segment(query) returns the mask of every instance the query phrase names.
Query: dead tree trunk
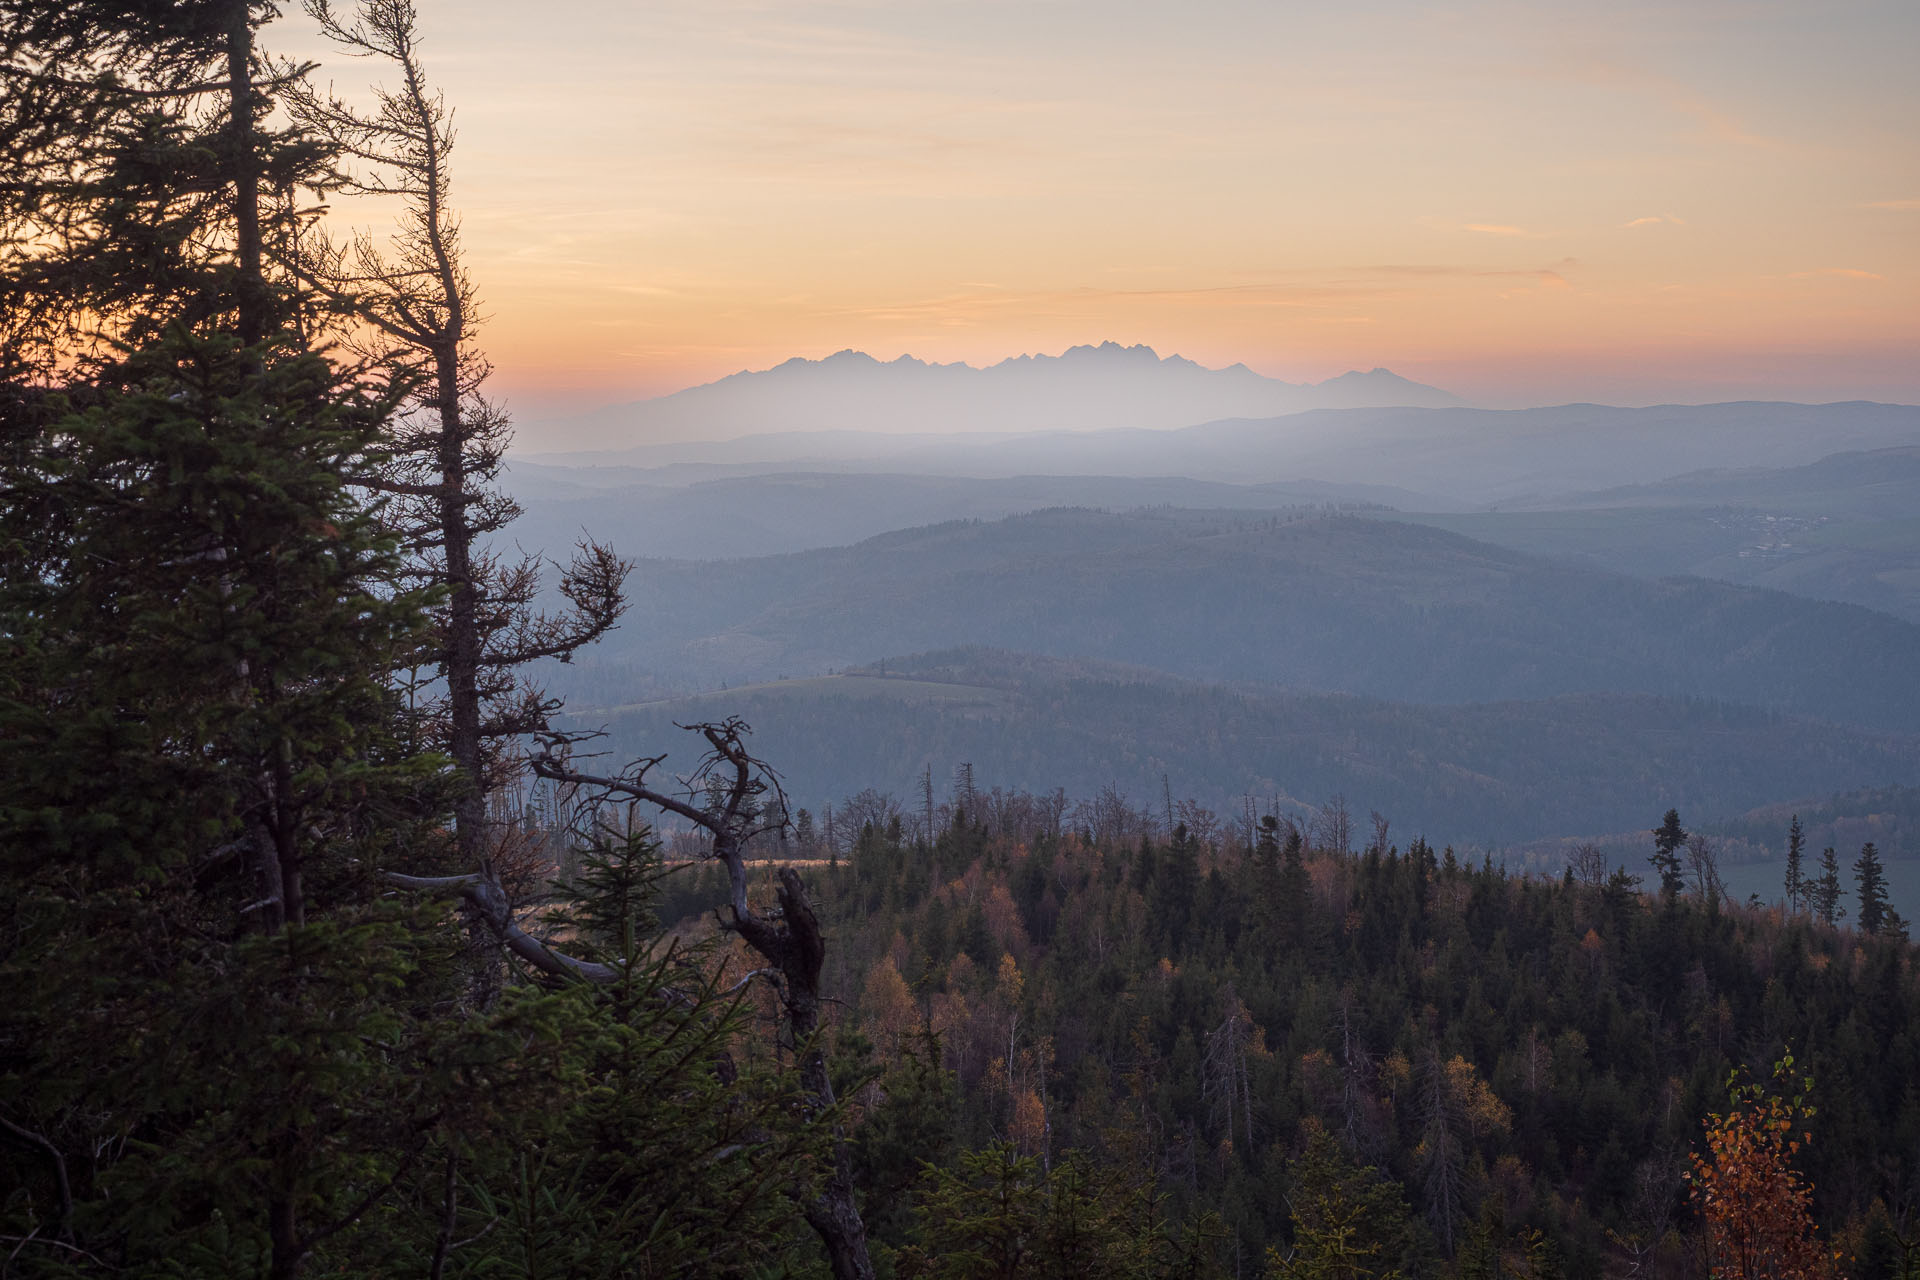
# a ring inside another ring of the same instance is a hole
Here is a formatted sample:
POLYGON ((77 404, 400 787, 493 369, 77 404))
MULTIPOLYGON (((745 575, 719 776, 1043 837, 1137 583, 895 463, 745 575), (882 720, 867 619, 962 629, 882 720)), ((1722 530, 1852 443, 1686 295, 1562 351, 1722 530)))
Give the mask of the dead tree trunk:
POLYGON ((495 487, 511 432, 507 416, 480 393, 491 367, 475 347, 476 297, 462 258, 457 217, 449 204, 452 121, 420 60, 413 5, 377 0, 335 10, 329 0, 305 0, 323 35, 352 55, 377 58, 399 74, 397 88, 375 88, 372 112, 302 84, 285 94, 292 116, 358 162, 339 184, 341 194, 401 201, 404 212, 389 243, 363 233, 344 245, 312 234, 291 247, 287 264, 296 277, 344 307, 366 326, 350 336, 355 345, 402 375, 412 390, 389 442, 392 457, 369 487, 388 497, 387 517, 413 563, 409 575, 446 587, 429 660, 445 683, 430 727, 468 785, 454 801, 456 841, 465 866, 482 866, 495 850, 487 824, 487 800, 517 772, 519 739, 544 729, 558 705, 524 676, 527 665, 544 658, 566 659, 613 628, 626 608, 621 588, 629 565, 606 548, 587 541, 559 572, 557 586, 568 607, 547 613, 534 608, 546 568, 538 557, 507 562, 486 551, 486 540, 518 516, 519 507, 495 487))
POLYGON ((778 975, 784 1019, 794 1049, 808 1120, 831 1125, 832 1169, 823 1186, 803 1202, 803 1213, 825 1248, 835 1280, 873 1280, 865 1227, 854 1194, 852 1171, 824 1049, 819 1042, 822 973, 826 952, 825 936, 802 879, 792 867, 780 868, 775 912, 757 913, 749 902, 745 853, 752 838, 785 827, 787 806, 775 775, 744 746, 749 727, 736 717, 722 722, 683 726, 705 737, 709 750, 678 796, 653 788, 646 777, 665 757, 640 760, 619 776, 596 776, 573 769, 567 756, 570 738, 549 734, 531 763, 537 775, 583 789, 597 797, 639 800, 692 822, 712 838, 710 857, 726 866, 730 894, 722 925, 745 941, 778 975))
POLYGON ((820 1002, 819 979, 825 957, 825 938, 800 876, 792 867, 781 867, 777 895, 780 912, 777 922, 736 910, 730 927, 780 971, 783 1009, 799 1060, 799 1073, 811 1119, 827 1117, 832 1125, 832 1167, 824 1188, 804 1206, 805 1217, 824 1243, 836 1280, 871 1280, 874 1273, 868 1254, 865 1228, 854 1197, 852 1171, 842 1129, 833 1117, 837 1103, 824 1052, 818 1041, 820 1002))

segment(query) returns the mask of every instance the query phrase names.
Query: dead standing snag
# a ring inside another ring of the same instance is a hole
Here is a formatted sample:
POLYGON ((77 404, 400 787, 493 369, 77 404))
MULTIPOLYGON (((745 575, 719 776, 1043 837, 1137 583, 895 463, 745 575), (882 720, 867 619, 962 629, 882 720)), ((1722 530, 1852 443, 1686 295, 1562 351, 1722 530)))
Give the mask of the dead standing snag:
MULTIPOLYGON (((615 775, 597 775, 574 767, 570 750, 580 736, 545 733, 531 763, 537 775, 586 792, 593 800, 637 800, 676 815, 707 832, 712 841, 711 858, 722 863, 728 872, 729 900, 721 925, 741 937, 776 973, 785 1020, 798 1060, 801 1084, 810 1117, 832 1121, 837 1105, 824 1053, 818 1041, 821 1001, 820 978, 825 956, 825 936, 799 873, 789 866, 780 868, 775 911, 757 913, 748 902, 745 857, 749 843, 757 836, 778 832, 787 826, 787 806, 776 773, 746 747, 750 727, 736 716, 721 721, 678 726, 705 738, 707 751, 676 793, 658 789, 648 779, 666 755, 640 759, 615 775)), ((840 1127, 834 1123, 832 1170, 823 1188, 803 1206, 805 1216, 825 1246, 836 1280, 873 1280, 865 1227, 854 1198, 851 1166, 840 1127)))

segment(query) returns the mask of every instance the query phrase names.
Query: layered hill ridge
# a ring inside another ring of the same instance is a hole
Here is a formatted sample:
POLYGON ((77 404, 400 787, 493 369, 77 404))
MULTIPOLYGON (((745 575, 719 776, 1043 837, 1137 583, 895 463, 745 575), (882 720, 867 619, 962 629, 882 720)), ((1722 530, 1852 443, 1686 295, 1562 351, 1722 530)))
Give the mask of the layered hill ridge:
POLYGON ((987 523, 963 522, 899 531, 845 547, 730 562, 641 561, 631 582, 636 609, 567 686, 603 705, 632 674, 708 686, 863 665, 887 656, 964 644, 1133 664, 1208 681, 1246 681, 1428 704, 1533 699, 1589 692, 1703 697, 1900 732, 1920 729, 1920 626, 1865 609, 1698 579, 1647 580, 1541 559, 1422 525, 1348 516, 1151 510, 1125 514, 1056 509, 987 523))
POLYGON ((521 461, 581 471, 623 467, 632 482, 678 483, 774 471, 851 472, 986 477, 1036 476, 1172 477, 1229 483, 1301 482, 1398 487, 1448 502, 1508 507, 1538 505, 1543 497, 1654 483, 1706 469, 1792 469, 1838 453, 1920 447, 1920 407, 1852 402, 1827 405, 1747 403, 1639 408, 1575 405, 1519 410, 1408 407, 1317 409, 1276 416, 1244 416, 1205 421, 1197 411, 1176 429, 906 434, 844 430, 741 433, 738 438, 563 454, 529 454, 521 461))
POLYGON ((1194 799, 1232 820, 1246 801, 1301 813, 1336 794, 1388 816, 1406 836, 1487 848, 1572 833, 1642 829, 1670 805, 1697 819, 1730 818, 1782 797, 1912 782, 1920 736, 1865 731, 1696 699, 1633 694, 1589 694, 1464 706, 1417 706, 1376 699, 1196 682, 1122 665, 971 648, 887 659, 841 675, 777 681, 633 706, 581 709, 575 719, 610 731, 604 746, 620 756, 681 748, 678 724, 738 713, 755 726, 755 749, 781 765, 792 804, 820 807, 868 786, 910 798, 928 768, 942 792, 959 763, 974 762, 976 784, 1093 797, 1108 785, 1157 812, 1162 794, 1194 799))

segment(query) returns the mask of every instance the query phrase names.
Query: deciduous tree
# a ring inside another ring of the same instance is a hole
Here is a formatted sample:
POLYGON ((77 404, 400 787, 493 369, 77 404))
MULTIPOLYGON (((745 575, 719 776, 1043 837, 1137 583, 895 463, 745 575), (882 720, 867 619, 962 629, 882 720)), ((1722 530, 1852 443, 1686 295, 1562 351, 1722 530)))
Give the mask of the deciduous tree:
POLYGON ((1793 1160, 1811 1136, 1807 1126, 1816 1112, 1810 1102, 1812 1081, 1796 1075, 1791 1053, 1775 1065, 1771 1088, 1743 1080, 1738 1071, 1728 1080, 1728 1110, 1706 1120, 1705 1152, 1695 1154, 1691 1195, 1705 1222, 1710 1271, 1726 1280, 1827 1280, 1837 1274, 1837 1254, 1819 1241, 1811 1210, 1812 1188, 1793 1167, 1793 1160))

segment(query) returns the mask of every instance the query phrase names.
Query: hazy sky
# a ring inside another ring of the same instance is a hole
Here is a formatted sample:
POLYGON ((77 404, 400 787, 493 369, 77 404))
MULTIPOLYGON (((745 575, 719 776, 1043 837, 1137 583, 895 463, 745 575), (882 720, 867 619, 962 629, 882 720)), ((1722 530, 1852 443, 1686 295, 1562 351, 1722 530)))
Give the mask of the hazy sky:
MULTIPOLYGON (((871 3, 419 0, 428 67, 457 113, 456 188, 471 266, 491 317, 483 340, 521 422, 845 348, 973 363, 1111 338, 1298 381, 1379 365, 1489 404, 1739 398, 1920 400, 1920 5, 1911 0, 1768 3, 1136 3, 1131 0, 877 0, 871 3)), ((342 87, 369 74, 364 64, 329 64, 342 87)))

